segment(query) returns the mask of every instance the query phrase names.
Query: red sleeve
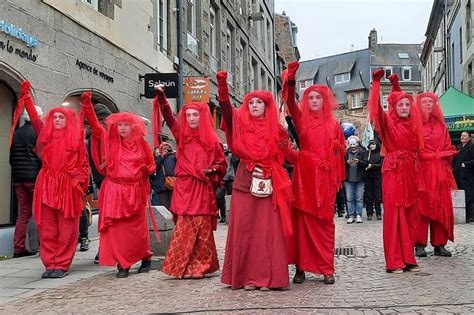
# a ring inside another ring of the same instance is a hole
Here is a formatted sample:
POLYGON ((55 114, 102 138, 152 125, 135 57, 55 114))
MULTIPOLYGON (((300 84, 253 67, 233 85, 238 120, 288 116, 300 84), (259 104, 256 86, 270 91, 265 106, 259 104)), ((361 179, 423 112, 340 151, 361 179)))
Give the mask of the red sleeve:
POLYGON ((296 81, 289 81, 288 84, 288 96, 286 102, 289 112, 293 119, 295 125, 298 130, 300 129, 301 117, 301 112, 296 102, 296 81))
POLYGON ((37 112, 33 101, 30 94, 28 93, 23 96, 24 103, 27 111, 30 118, 31 123, 32 122, 36 120, 40 120, 40 118, 37 112))
POLYGON ((98 141, 100 141, 102 136, 103 130, 104 132, 102 125, 100 124, 93 107, 93 104, 90 102, 82 102, 82 107, 90 125, 93 137, 98 141))
POLYGON ((37 120, 31 121, 31 124, 37 136, 39 136, 40 133, 43 127, 44 123, 39 119, 37 120))
POLYGON ((172 132, 174 137, 178 140, 179 130, 179 126, 178 122, 173 113, 166 97, 164 93, 157 92, 157 97, 158 101, 160 108, 160 109, 163 115, 163 118, 168 126, 172 132))

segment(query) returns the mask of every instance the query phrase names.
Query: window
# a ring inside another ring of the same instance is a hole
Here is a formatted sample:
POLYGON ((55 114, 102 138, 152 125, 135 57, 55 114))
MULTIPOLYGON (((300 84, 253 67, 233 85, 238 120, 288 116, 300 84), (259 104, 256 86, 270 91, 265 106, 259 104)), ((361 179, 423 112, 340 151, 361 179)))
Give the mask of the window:
POLYGON ((384 80, 388 80, 388 78, 393 72, 393 68, 391 67, 384 67, 385 75, 385 76, 384 80))
POLYGON ((462 63, 463 59, 463 54, 462 49, 463 51, 462 44, 462 27, 460 27, 459 30, 459 51, 460 59, 460 63, 462 63))
POLYGON ((198 54, 198 41, 196 37, 197 31, 197 7, 196 0, 187 0, 186 15, 187 13, 187 29, 188 33, 187 44, 188 48, 193 54, 197 56, 198 54))
POLYGON ((410 81, 411 79, 411 67, 403 67, 402 70, 402 80, 405 81, 410 81))
POLYGON ((214 8, 210 6, 210 37, 209 41, 210 51, 210 67, 212 71, 217 72, 218 68, 217 50, 217 46, 216 17, 216 12, 214 8))
POLYGON ((272 32, 271 25, 268 19, 266 23, 267 31, 267 46, 268 44, 267 53, 270 60, 271 58, 273 49, 272 48, 272 35, 271 37, 272 32))
POLYGON ((409 59, 409 54, 405 52, 398 52, 397 54, 399 58, 400 59, 409 59))
POLYGON ((352 109, 361 108, 362 106, 360 95, 357 93, 352 95, 352 109))
POLYGON ((239 67, 240 73, 239 71, 241 87, 242 94, 245 89, 246 67, 245 44, 246 43, 242 42, 240 44, 240 50, 239 67))
POLYGON ((95 10, 98 11, 98 0, 83 0, 81 1, 95 10))
POLYGON ((350 80, 350 72, 346 72, 348 73, 336 74, 334 78, 336 84, 339 83, 349 82, 350 80))
POLYGON ((166 51, 167 49, 167 1, 165 0, 159 0, 158 15, 158 45, 161 52, 166 51))
POLYGON ((466 43, 470 43, 471 41, 471 35, 472 19, 471 14, 472 16, 471 7, 471 0, 468 0, 466 6, 466 8, 465 13, 466 11, 465 23, 466 43))
POLYGON ((232 70, 233 53, 232 45, 233 39, 233 31, 230 27, 229 24, 226 29, 226 57, 228 76, 228 83, 233 86, 233 80, 234 74, 232 70))
POLYGON ((268 77, 267 90, 271 92, 273 92, 273 86, 272 81, 270 77, 268 77))
POLYGON ((299 83, 299 87, 300 89, 304 89, 308 87, 307 84, 306 86, 307 81, 300 81, 299 83))

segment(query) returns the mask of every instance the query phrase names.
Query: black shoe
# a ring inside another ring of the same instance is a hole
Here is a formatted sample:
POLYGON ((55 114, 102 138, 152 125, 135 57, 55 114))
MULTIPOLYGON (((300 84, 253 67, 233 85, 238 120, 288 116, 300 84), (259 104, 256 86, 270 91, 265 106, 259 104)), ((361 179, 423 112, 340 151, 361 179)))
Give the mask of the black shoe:
POLYGON ((427 257, 427 254, 424 248, 424 246, 420 245, 416 245, 415 248, 415 256, 418 257, 427 257))
POLYGON ((382 220, 382 215, 381 214, 377 214, 376 216, 377 220, 382 220))
POLYGON ((219 222, 222 223, 226 223, 226 218, 224 217, 222 217, 219 222))
POLYGON ((118 266, 118 271, 116 275, 116 278, 126 278, 128 277, 130 268, 124 269, 122 267, 118 266))
POLYGON ((302 283, 305 281, 305 272, 298 269, 296 269, 296 272, 293 279, 293 283, 297 284, 301 284, 302 283))
POLYGON ((89 249, 90 242, 88 238, 84 237, 82 238, 81 239, 80 246, 80 250, 81 252, 88 251, 89 249))
POLYGON ((23 257, 32 256, 36 254, 36 252, 31 252, 27 250, 24 250, 24 251, 16 253, 14 253, 13 258, 18 258, 23 257))
POLYGON ((434 255, 437 256, 450 257, 452 256, 451 252, 446 249, 444 245, 434 246, 434 255))
POLYGON ((138 273, 145 273, 150 271, 151 269, 151 260, 142 260, 141 266, 139 268, 137 272, 138 273))
POLYGON ((50 278, 62 278, 66 276, 67 274, 68 276, 68 271, 61 270, 57 269, 54 270, 53 269, 50 275, 50 278))
POLYGON ((367 215, 367 220, 372 220, 373 219, 373 215, 371 214, 369 215, 367 215))
POLYGON ((342 213, 338 213, 338 217, 344 217, 344 214, 342 213))
POLYGON ((323 280, 325 284, 333 284, 335 283, 335 279, 333 275, 334 274, 330 274, 328 275, 324 275, 324 280, 323 280))
POLYGON ((52 271, 53 273, 54 271, 53 269, 49 269, 48 271, 48 269, 42 274, 42 278, 44 279, 47 278, 51 278, 52 271))
POLYGON ((94 259, 94 264, 99 264, 99 253, 97 253, 94 259))
POLYGON ((349 214, 347 213, 345 217, 347 220, 349 218, 349 214))

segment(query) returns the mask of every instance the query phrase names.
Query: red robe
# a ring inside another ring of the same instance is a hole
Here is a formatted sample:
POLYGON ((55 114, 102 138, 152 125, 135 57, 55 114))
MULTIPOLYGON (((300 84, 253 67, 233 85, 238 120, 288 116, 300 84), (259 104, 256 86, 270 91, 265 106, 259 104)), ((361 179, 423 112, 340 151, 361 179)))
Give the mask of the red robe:
POLYGON ((417 224, 417 213, 416 206, 418 199, 418 190, 425 184, 419 180, 420 167, 418 157, 418 150, 422 145, 421 132, 417 129, 419 117, 415 116, 415 108, 412 100, 409 118, 401 118, 397 115, 395 106, 398 100, 404 97, 411 98, 411 96, 401 92, 394 92, 389 96, 390 108, 389 114, 384 112, 379 101, 379 94, 380 82, 374 80, 369 101, 369 108, 372 120, 376 125, 376 130, 381 138, 386 153, 382 168, 382 183, 384 214, 383 229, 384 250, 387 270, 401 269, 411 265, 417 264, 414 254, 414 247, 417 224))
POLYGON ((167 274, 179 278, 190 276, 201 276, 215 272, 219 269, 216 247, 213 232, 216 228, 217 222, 216 186, 221 183, 227 168, 227 164, 222 146, 210 124, 210 114, 207 104, 187 104, 181 110, 180 116, 176 120, 164 95, 159 94, 158 99, 165 121, 170 128, 176 140, 178 146, 177 155, 177 163, 175 169, 176 181, 173 192, 171 206, 173 213, 177 216, 176 225, 170 245, 167 252, 162 271, 167 274), (187 108, 195 105, 200 111, 200 124, 206 125, 194 130, 182 130, 188 127, 182 114, 187 108), (215 140, 208 147, 201 142, 207 139, 200 139, 200 133, 204 129, 207 138, 215 136, 215 140), (217 171, 211 175, 206 175, 201 171, 205 169, 213 169, 217 171))
POLYGON ((287 106, 294 121, 300 140, 300 156, 293 175, 293 187, 295 198, 293 205, 292 220, 295 232, 288 240, 288 263, 297 265, 300 270, 327 275, 334 273, 334 252, 335 242, 334 205, 337 191, 345 177, 344 156, 345 140, 340 126, 335 120, 331 121, 313 116, 307 120, 308 127, 303 130, 302 113, 295 101, 295 86, 290 82, 288 92, 287 106))
POLYGON ((113 114, 107 118, 108 131, 100 125, 95 114, 91 103, 82 103, 92 130, 92 156, 97 168, 105 177, 99 193, 99 208, 100 256, 99 265, 114 266, 118 263, 122 268, 127 269, 140 260, 150 260, 152 255, 150 251, 149 234, 146 211, 150 194, 150 185, 148 177, 156 169, 151 149, 144 139, 144 135, 137 130, 142 122, 139 117, 129 113, 113 114), (130 138, 124 139, 117 134, 117 124, 121 121, 129 121, 134 130, 130 138))
POLYGON ((83 139, 84 135, 79 116, 71 110, 62 108, 54 108, 48 113, 44 125, 39 118, 29 93, 24 99, 25 105, 31 118, 33 127, 38 135, 36 150, 38 155, 42 160, 42 167, 37 178, 34 195, 34 217, 39 229, 40 245, 40 256, 47 270, 56 269, 68 271, 75 253, 78 235, 78 226, 80 215, 84 206, 84 194, 87 188, 90 173, 87 152, 83 139), (66 128, 59 130, 54 130, 52 117, 54 112, 60 112, 66 116, 66 128))
POLYGON ((425 182, 425 186, 420 193, 418 207, 418 211, 420 215, 416 243, 426 247, 428 235, 428 224, 431 224, 431 244, 434 246, 446 244, 448 240, 454 241, 454 217, 451 192, 451 188, 456 187, 452 171, 452 164, 451 159, 457 153, 456 149, 452 146, 450 137, 445 125, 432 118, 423 124, 424 136, 424 149, 420 153, 420 170, 425 182))

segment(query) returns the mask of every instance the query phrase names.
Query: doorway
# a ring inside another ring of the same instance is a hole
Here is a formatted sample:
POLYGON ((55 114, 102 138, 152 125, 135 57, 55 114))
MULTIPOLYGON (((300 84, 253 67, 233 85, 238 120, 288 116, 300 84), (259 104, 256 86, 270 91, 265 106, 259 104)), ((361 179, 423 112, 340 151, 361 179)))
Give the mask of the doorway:
POLYGON ((14 96, 9 88, 5 84, 0 82, 0 158, 0 187, 3 187, 0 190, 0 225, 5 225, 12 224, 11 205, 11 170, 9 162, 9 158, 10 152, 9 148, 10 130, 12 123, 13 110, 14 96))

